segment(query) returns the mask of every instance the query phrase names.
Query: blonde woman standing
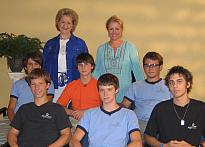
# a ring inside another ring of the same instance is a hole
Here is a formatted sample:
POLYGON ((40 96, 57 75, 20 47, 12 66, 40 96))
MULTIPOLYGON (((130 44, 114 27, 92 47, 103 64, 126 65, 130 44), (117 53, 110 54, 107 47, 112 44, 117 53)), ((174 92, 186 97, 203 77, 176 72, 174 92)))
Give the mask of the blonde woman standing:
POLYGON ((88 52, 88 50, 85 41, 80 38, 76 37, 73 33, 75 30, 78 23, 78 15, 74 10, 67 8, 63 8, 58 11, 56 17, 55 21, 55 25, 57 29, 60 33, 59 35, 47 41, 43 51, 43 57, 44 61, 43 68, 49 72, 52 80, 54 84, 55 92, 54 102, 56 102, 58 98, 61 94, 66 85, 74 80, 79 78, 79 72, 76 65, 76 56, 83 52, 88 52))
POLYGON ((132 81, 132 76, 131 72, 133 72, 136 80, 140 80, 144 79, 142 68, 141 69, 137 48, 131 43, 127 41, 122 39, 123 27, 123 22, 121 19, 114 15, 109 18, 106 22, 106 27, 108 34, 110 40, 107 42, 103 44, 98 48, 96 58, 96 67, 94 72, 93 75, 98 79, 102 74, 107 73, 111 73, 118 77, 120 85, 120 89, 118 94, 117 95, 117 102, 119 103, 123 100, 125 90, 131 85, 132 81))

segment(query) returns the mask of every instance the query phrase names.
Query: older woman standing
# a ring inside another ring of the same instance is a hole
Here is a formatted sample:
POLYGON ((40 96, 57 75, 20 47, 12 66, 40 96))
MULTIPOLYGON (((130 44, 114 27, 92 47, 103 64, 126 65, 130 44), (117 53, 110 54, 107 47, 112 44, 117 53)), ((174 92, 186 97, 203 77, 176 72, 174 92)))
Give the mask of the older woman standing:
POLYGON ((128 86, 131 85, 132 81, 132 76, 131 72, 133 71, 134 75, 137 80, 141 80, 144 79, 142 68, 141 68, 138 55, 138 51, 136 47, 132 44, 129 42, 122 39, 123 25, 123 21, 116 16, 114 15, 109 18, 106 23, 106 28, 108 32, 108 35, 110 39, 109 41, 101 45, 98 49, 96 57, 96 66, 95 70, 93 74, 96 78, 99 78, 99 76, 105 73, 111 73, 117 76, 119 80, 120 86, 119 92, 117 96, 117 102, 121 102, 124 96, 124 93, 128 86))
POLYGON ((76 63, 75 63, 77 55, 83 52, 89 52, 85 43, 82 39, 75 36, 73 34, 78 23, 78 17, 77 13, 73 10, 68 8, 63 8, 58 11, 56 17, 55 21, 55 25, 57 29, 60 33, 59 35, 47 41, 44 48, 43 53, 43 57, 44 61, 43 68, 49 72, 52 80, 54 83, 55 92, 55 96, 53 101, 56 102, 56 101, 62 92, 66 85, 68 83, 74 80, 79 78, 79 72, 77 69, 76 63))

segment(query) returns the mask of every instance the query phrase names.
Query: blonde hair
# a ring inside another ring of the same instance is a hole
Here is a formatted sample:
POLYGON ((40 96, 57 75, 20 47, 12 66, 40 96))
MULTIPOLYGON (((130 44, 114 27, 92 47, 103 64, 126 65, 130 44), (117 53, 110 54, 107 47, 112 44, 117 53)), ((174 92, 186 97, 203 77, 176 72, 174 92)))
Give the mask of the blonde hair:
POLYGON ((58 25, 58 24, 63 16, 66 15, 66 16, 70 16, 72 20, 73 26, 72 30, 70 31, 73 32, 74 32, 78 23, 78 14, 73 10, 69 8, 63 8, 59 10, 58 11, 56 15, 55 21, 55 25, 58 31, 60 31, 58 25))
POLYGON ((118 16, 114 15, 110 17, 106 22, 106 29, 108 30, 109 25, 111 22, 115 22, 119 23, 120 26, 123 31, 123 22, 118 16))
POLYGON ((33 70, 32 70, 30 74, 28 74, 27 78, 26 76, 26 80, 30 86, 31 84, 31 80, 34 79, 43 78, 44 79, 46 83, 51 83, 51 79, 49 73, 46 71, 42 69, 38 68, 37 68, 33 70))

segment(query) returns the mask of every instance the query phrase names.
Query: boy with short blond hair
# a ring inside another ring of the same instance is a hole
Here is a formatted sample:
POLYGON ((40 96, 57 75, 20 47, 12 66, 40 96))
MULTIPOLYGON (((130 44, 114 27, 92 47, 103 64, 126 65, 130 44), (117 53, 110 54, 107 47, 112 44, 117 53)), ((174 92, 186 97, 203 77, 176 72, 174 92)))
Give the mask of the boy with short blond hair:
MULTIPOLYGON (((30 88, 26 79, 26 77, 23 78, 17 81, 13 84, 11 89, 10 98, 8 106, 8 117, 11 122, 15 114, 20 107, 21 105, 35 101, 34 100, 34 98, 30 88)), ((32 70, 37 68, 41 68, 43 63, 42 53, 40 52, 29 52, 23 60, 23 65, 26 75, 31 73, 32 70)), ((49 88, 47 95, 51 102, 54 96, 54 86, 52 82, 49 88)))
POLYGON ((50 77, 47 72, 40 69, 33 69, 27 78, 32 92, 34 96, 34 102, 27 103, 21 106, 15 115, 11 123, 11 128, 8 134, 8 139, 9 145, 13 147, 16 146, 44 147, 47 146, 51 147, 62 146, 67 145, 71 137, 71 133, 70 129, 71 125, 69 120, 63 107, 55 103, 51 102, 47 96, 47 90, 51 83, 50 77))

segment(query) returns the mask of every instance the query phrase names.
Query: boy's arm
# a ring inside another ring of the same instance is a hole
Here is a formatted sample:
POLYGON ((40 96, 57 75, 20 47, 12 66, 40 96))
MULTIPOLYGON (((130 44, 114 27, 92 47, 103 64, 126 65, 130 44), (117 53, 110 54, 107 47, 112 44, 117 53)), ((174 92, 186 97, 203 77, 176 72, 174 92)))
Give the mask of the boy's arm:
POLYGON ((19 130, 16 129, 12 127, 9 131, 8 134, 7 138, 8 140, 9 145, 12 147, 18 147, 17 141, 17 137, 19 133, 19 130))
POLYGON ((156 139, 156 138, 146 134, 145 133, 144 138, 145 142, 148 143, 148 144, 153 146, 154 147, 160 147, 160 146, 162 143, 156 139))
POLYGON ((121 102, 120 106, 127 108, 131 108, 130 107, 132 103, 132 102, 128 100, 128 99, 124 97, 122 102, 121 102))
POLYGON ((73 116, 73 112, 75 111, 66 107, 64 107, 65 110, 67 115, 71 116, 72 118, 73 116))
POLYGON ((83 137, 84 137, 85 133, 82 129, 78 128, 77 128, 74 134, 71 139, 69 146, 72 147, 81 147, 81 143, 80 142, 83 137))
POLYGON ((55 142, 48 146, 51 147, 63 146, 67 144, 68 144, 71 138, 71 132, 70 128, 64 128, 66 129, 62 129, 60 132, 60 136, 55 142))
POLYGON ((127 147, 143 147, 142 143, 142 139, 141 136, 140 131, 135 131, 131 133, 130 134, 130 141, 131 141, 128 145, 127 147))
POLYGON ((14 116, 15 115, 14 110, 16 106, 17 99, 11 96, 10 99, 7 112, 8 112, 8 117, 10 121, 12 121, 14 116))
POLYGON ((176 147, 181 146, 192 147, 196 147, 194 146, 193 146, 187 142, 183 140, 182 141, 172 140, 166 143, 163 143, 157 140, 156 138, 149 135, 145 134, 145 142, 146 142, 150 145, 154 147, 161 147, 163 145, 165 147, 173 147, 177 146, 176 147))
POLYGON ((72 114, 73 118, 75 118, 76 120, 80 120, 84 113, 84 110, 75 110, 75 112, 74 110, 72 114))
POLYGON ((69 93, 69 84, 68 84, 63 91, 61 95, 58 99, 56 103, 59 104, 64 107, 65 110, 67 115, 71 116, 72 117, 73 117, 72 112, 73 114, 73 110, 68 108, 69 102, 71 101, 69 93))
POLYGON ((84 110, 73 110, 66 107, 64 107, 65 110, 67 115, 68 115, 76 119, 76 120, 80 120, 84 113, 84 110))

